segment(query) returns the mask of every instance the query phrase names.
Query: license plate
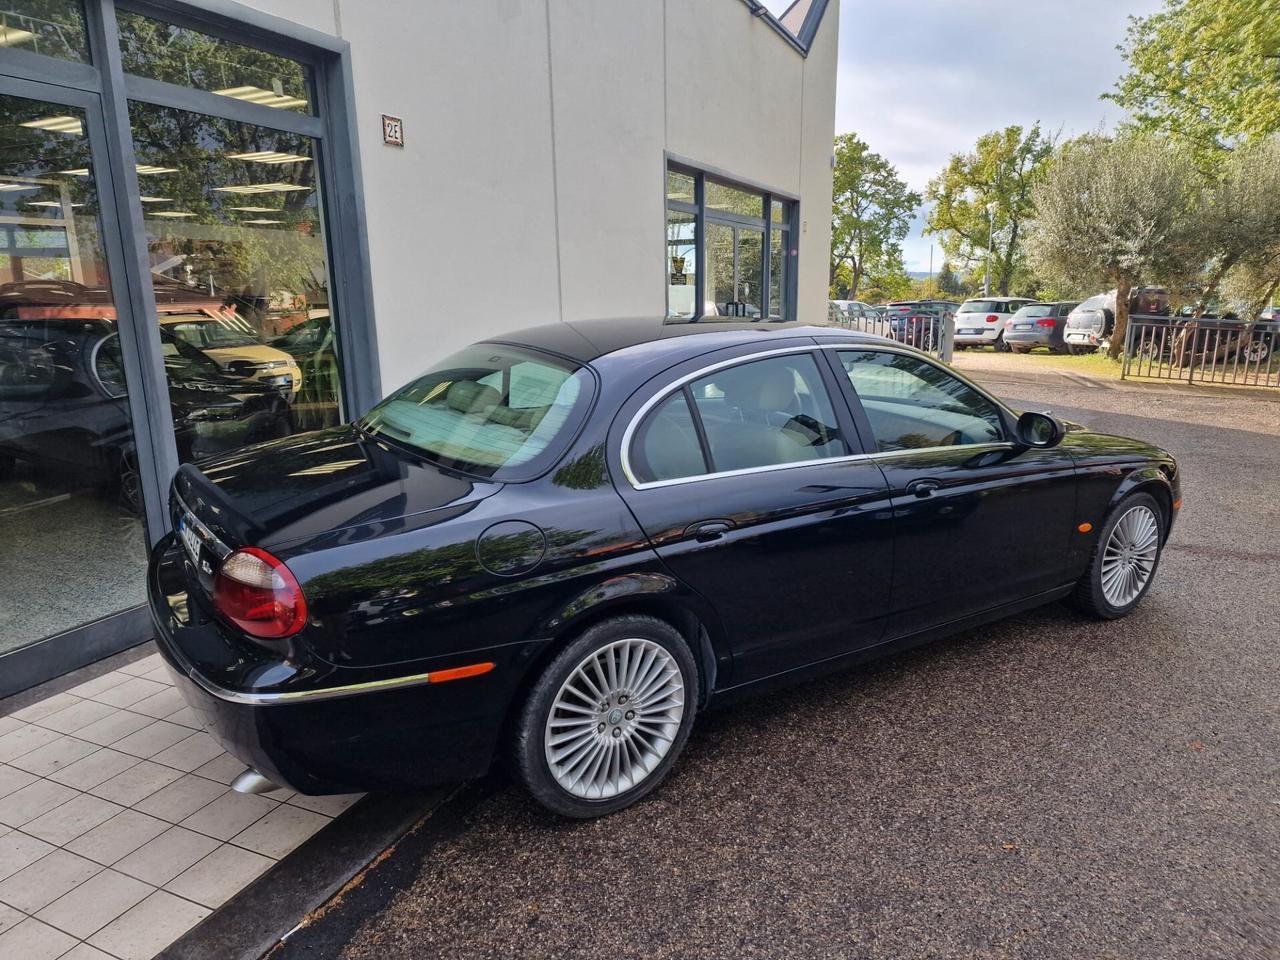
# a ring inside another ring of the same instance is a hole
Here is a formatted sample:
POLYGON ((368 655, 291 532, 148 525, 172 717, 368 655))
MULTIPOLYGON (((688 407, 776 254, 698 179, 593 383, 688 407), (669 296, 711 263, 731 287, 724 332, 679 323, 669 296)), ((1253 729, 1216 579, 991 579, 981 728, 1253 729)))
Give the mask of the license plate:
POLYGON ((191 524, 187 516, 180 518, 178 528, 179 536, 185 549, 193 563, 198 564, 201 545, 201 539, 191 524))
POLYGON ((980 329, 964 329, 960 331, 960 335, 980 335, 984 332, 980 329))
POLYGON ((1014 327, 1015 330, 1028 330, 1032 329, 1033 324, 1025 323, 1015 324, 1014 327))

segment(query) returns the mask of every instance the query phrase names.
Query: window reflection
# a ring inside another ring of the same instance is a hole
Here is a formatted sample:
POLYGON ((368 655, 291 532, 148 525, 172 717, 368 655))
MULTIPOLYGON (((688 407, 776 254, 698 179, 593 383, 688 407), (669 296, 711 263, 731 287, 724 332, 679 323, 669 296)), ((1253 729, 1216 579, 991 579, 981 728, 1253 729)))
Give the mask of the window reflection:
POLYGON ((88 62, 89 58, 82 5, 76 0, 0 0, 0 49, 10 48, 73 61, 88 62))
MULTIPOLYGON (((227 435, 227 447, 333 424, 340 420, 340 371, 329 304, 328 270, 312 140, 305 136, 135 101, 130 112, 161 337, 169 359, 197 354, 211 365, 209 382, 238 397, 254 399, 259 414, 240 436, 227 435)), ((190 451, 191 458, 214 451, 190 451)))
POLYGON ((123 67, 126 72, 161 81, 182 85, 263 106, 305 113, 312 112, 309 70, 300 63, 284 57, 126 11, 119 11, 118 19, 123 67))

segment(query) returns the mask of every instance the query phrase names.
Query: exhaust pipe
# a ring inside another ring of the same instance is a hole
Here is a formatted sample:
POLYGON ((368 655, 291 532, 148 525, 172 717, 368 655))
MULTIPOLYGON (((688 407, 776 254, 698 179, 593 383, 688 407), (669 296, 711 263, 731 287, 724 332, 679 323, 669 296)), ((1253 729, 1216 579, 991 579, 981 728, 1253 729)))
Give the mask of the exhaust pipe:
POLYGON ((231 787, 234 791, 245 794, 264 794, 281 788, 254 769, 246 769, 232 781, 231 787))

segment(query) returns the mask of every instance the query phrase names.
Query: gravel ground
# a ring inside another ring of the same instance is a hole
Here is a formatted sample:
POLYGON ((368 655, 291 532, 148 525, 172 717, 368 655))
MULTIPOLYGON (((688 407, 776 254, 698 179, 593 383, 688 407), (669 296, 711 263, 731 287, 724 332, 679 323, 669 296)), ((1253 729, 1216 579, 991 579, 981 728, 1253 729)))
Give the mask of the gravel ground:
POLYGON ((603 821, 567 824, 542 813, 514 787, 497 780, 471 786, 278 952, 285 958, 727 958, 731 957, 1038 958, 1280 958, 1280 698, 1278 676, 1280 541, 1280 402, 1085 383, 1053 374, 1028 378, 1015 358, 962 360, 961 364, 1017 406, 1046 408, 1099 429, 1158 441, 1180 457, 1186 504, 1156 583, 1141 609, 1120 624, 1084 621, 1060 604, 750 703, 702 716, 673 778, 646 803, 603 821))

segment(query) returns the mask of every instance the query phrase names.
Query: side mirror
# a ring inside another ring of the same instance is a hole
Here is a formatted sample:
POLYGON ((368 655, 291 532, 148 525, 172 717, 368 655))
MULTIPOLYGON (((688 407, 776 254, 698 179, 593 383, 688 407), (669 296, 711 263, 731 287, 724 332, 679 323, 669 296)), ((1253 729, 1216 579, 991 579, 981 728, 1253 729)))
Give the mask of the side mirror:
POLYGON ((1028 411, 1020 415, 1016 425, 1016 433, 1018 442, 1025 447, 1044 449, 1052 448, 1059 444, 1065 434, 1065 427, 1058 419, 1046 413, 1028 411))

